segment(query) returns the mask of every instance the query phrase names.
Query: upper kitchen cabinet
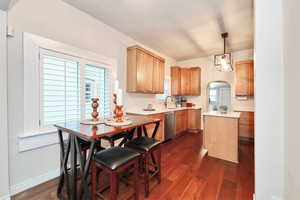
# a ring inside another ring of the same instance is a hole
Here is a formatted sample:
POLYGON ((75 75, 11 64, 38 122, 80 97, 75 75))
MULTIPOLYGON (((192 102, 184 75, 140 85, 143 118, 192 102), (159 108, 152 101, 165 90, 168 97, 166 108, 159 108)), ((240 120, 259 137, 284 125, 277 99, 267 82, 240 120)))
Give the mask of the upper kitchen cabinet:
POLYGON ((181 87, 181 95, 187 95, 191 94, 191 85, 193 84, 191 80, 191 70, 188 68, 181 68, 181 79, 180 83, 181 87))
POLYGON ((194 67, 190 68, 190 82, 191 80, 190 89, 190 93, 193 95, 201 95, 201 68, 199 67, 194 67))
POLYGON ((180 95, 181 93, 181 68, 179 67, 172 67, 171 70, 171 94, 174 95, 180 95))
POLYGON ((245 61, 235 62, 235 95, 238 96, 254 96, 254 69, 253 60, 249 60, 245 61))
POLYGON ((201 95, 201 68, 199 67, 186 68, 176 67, 172 67, 171 70, 171 91, 172 95, 201 95))
POLYGON ((164 62, 162 62, 158 59, 157 58, 153 58, 153 93, 164 93, 164 83, 165 67, 164 62))
POLYGON ((149 51, 140 47, 136 45, 128 48, 127 51, 127 92, 144 93, 151 93, 155 94, 164 92, 164 76, 165 60, 149 51))

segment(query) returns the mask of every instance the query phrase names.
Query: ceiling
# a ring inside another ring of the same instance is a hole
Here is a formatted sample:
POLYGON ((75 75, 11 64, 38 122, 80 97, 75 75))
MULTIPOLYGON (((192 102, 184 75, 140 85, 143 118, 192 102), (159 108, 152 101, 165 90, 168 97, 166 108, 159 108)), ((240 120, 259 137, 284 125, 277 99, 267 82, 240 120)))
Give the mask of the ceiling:
POLYGON ((221 36, 222 32, 229 32, 228 45, 228 50, 231 51, 253 48, 253 0, 117 0, 64 0, 64 1, 93 16, 110 26, 129 36, 137 41, 146 45, 160 52, 177 60, 182 60, 212 55, 223 52, 223 44, 221 36))

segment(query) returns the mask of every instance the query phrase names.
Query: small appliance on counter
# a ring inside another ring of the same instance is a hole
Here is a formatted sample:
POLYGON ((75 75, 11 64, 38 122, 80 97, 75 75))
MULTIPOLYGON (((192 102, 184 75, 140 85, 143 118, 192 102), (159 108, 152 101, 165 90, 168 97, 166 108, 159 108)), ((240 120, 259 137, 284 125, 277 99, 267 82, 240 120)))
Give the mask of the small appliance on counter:
POLYGON ((219 112, 223 114, 226 114, 228 110, 228 107, 225 105, 221 105, 223 106, 219 106, 219 112))
POLYGON ((145 107, 143 110, 146 111, 155 111, 155 109, 154 109, 152 104, 148 104, 146 109, 145 107))
POLYGON ((181 105, 181 107, 187 107, 187 101, 186 97, 181 97, 180 103, 181 105))
POLYGON ((186 103, 186 107, 192 107, 196 105, 192 103, 186 103))

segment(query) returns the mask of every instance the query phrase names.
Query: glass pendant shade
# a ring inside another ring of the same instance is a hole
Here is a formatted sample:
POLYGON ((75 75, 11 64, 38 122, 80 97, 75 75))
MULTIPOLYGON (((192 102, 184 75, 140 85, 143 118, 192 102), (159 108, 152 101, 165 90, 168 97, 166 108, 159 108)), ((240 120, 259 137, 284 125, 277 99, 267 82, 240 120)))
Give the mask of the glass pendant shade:
POLYGON ((226 38, 228 37, 228 33, 224 33, 223 32, 222 37, 224 40, 224 52, 223 54, 215 55, 214 58, 214 64, 217 71, 224 72, 229 72, 233 71, 232 64, 231 53, 226 53, 226 38))

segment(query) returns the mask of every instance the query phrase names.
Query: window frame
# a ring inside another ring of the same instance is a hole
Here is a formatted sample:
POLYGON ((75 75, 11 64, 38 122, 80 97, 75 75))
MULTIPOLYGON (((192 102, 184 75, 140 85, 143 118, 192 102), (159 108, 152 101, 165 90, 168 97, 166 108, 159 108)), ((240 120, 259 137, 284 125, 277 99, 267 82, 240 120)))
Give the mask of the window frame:
MULTIPOLYGON (((41 147, 44 146, 54 144, 58 142, 56 132, 57 131, 54 127, 42 128, 40 126, 40 88, 40 51, 51 51, 51 53, 57 53, 61 55, 75 57, 81 60, 80 65, 80 73, 82 74, 83 67, 81 65, 83 63, 101 67, 109 70, 110 74, 110 84, 111 86, 116 79, 117 60, 109 57, 102 56, 90 51, 75 47, 59 42, 45 38, 29 33, 24 32, 22 36, 23 48, 23 57, 24 75, 23 79, 24 83, 24 102, 23 100, 24 108, 23 112, 24 118, 23 125, 23 130, 19 135, 19 150, 20 152, 41 147), (85 63, 81 61, 85 59, 85 63)), ((80 96, 81 103, 84 103, 84 95, 80 96)), ((80 86, 83 87, 82 81, 80 86)), ((110 105, 112 105, 112 101, 111 99, 110 105)), ((81 115, 85 113, 81 111, 81 115)), ((110 88, 110 92, 113 87, 110 88)), ((81 104, 81 110, 83 107, 81 104)))
MULTIPOLYGON (((39 106, 39 128, 43 130, 44 129, 54 128, 54 127, 50 125, 45 125, 44 127, 44 123, 43 96, 43 88, 43 69, 42 71, 43 65, 43 59, 42 61, 43 56, 47 56, 54 57, 61 59, 64 59, 72 61, 78 63, 79 71, 79 77, 80 85, 79 89, 80 107, 80 120, 84 120, 86 117, 86 107, 85 96, 86 98, 85 89, 85 81, 86 77, 85 70, 87 66, 90 66, 102 69, 106 70, 104 71, 105 75, 110 69, 106 66, 102 66, 104 65, 94 61, 92 61, 75 56, 66 55, 66 54, 40 48, 39 55, 39 88, 39 99, 40 97, 39 106)), ((104 81, 104 87, 107 87, 107 81, 105 76, 104 81)), ((111 108, 111 103, 113 102, 110 102, 110 110, 111 108)), ((110 77, 109 80, 111 79, 110 77)))

